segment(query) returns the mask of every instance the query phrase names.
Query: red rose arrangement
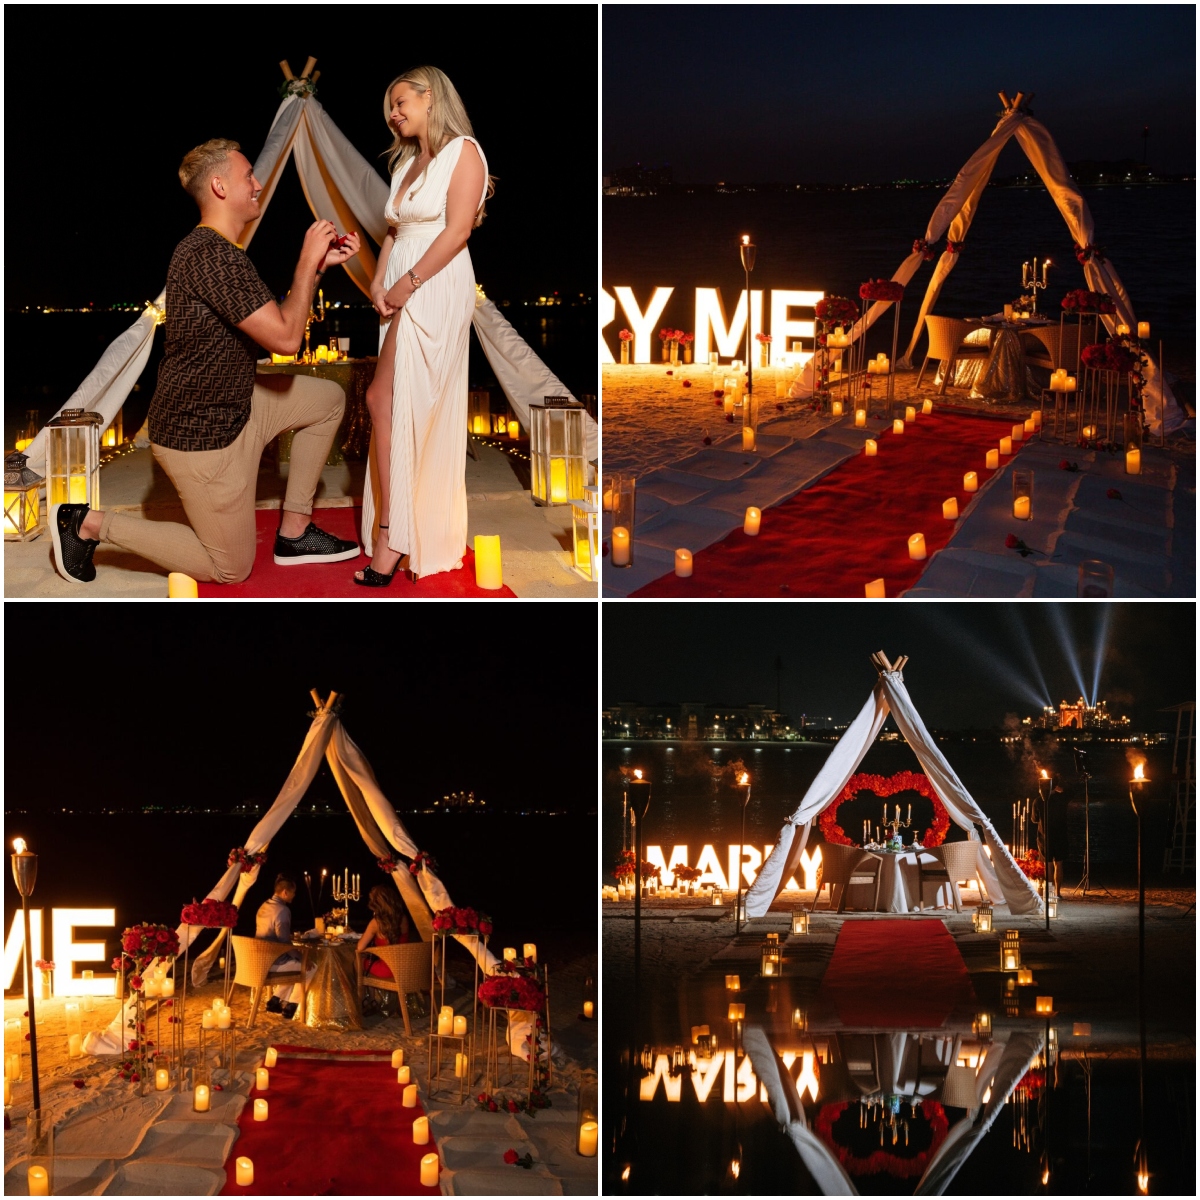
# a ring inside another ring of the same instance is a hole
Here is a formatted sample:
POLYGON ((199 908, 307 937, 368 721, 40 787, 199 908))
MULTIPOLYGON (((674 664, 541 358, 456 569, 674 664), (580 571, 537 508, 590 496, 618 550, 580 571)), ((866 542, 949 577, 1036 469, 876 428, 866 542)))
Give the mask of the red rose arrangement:
POLYGON ((52 971, 56 969, 55 962, 48 960, 37 960, 34 964, 35 969, 43 971, 52 971))
POLYGON ((673 331, 667 328, 660 329, 658 336, 662 342, 667 342, 673 339, 673 331))
POLYGON ((677 881, 692 882, 700 878, 702 871, 697 867, 692 867, 682 864, 673 868, 673 872, 677 881))
POLYGON ((227 861, 227 865, 231 866, 236 863, 240 864, 242 875, 250 874, 255 868, 267 862, 267 855, 265 850, 256 854, 252 854, 243 847, 235 847, 230 851, 227 861))
POLYGON ((179 940, 176 931, 164 925, 147 923, 126 928, 122 933, 122 954, 133 961, 140 970, 156 957, 173 957, 179 953, 179 940))
POLYGON ((772 335, 762 332, 755 334, 755 340, 763 344, 770 344, 773 340, 772 335))
POLYGON ((661 870, 658 866, 650 862, 642 861, 641 866, 640 875, 643 880, 650 878, 660 879, 661 870))
POLYGON ((1085 347, 1082 353, 1082 361, 1089 369, 1112 371, 1121 374, 1129 374, 1138 369, 1140 365, 1138 356, 1128 348, 1115 341, 1085 347))
POLYGON ((618 336, 621 341, 629 341, 633 340, 633 335, 631 331, 627 329, 621 329, 618 336))
POLYGON ((432 924, 434 931, 464 935, 475 934, 482 936, 490 936, 494 926, 489 915, 478 912, 472 908, 458 908, 452 906, 436 911, 432 924))
POLYGON ((950 827, 949 814, 927 777, 921 773, 903 771, 889 777, 874 774, 860 773, 852 776, 840 794, 819 816, 818 824, 827 842, 842 845, 856 845, 837 822, 837 811, 841 804, 854 798, 862 791, 869 791, 882 798, 906 791, 915 791, 930 801, 934 809, 933 823, 924 832, 922 844, 928 848, 943 844, 950 827))
POLYGON ((694 343, 694 333, 681 331, 677 331, 677 340, 683 345, 694 343))
POLYGON ((817 302, 815 310, 817 319, 827 324, 847 326, 853 324, 859 316, 858 306, 850 299, 835 295, 830 295, 817 302))
POLYGON ((1082 265, 1094 258, 1098 261, 1104 261, 1105 257, 1102 248, 1091 244, 1081 245, 1074 243, 1074 252, 1078 262, 1082 265))
POLYGON ((954 254, 958 254, 961 252, 964 242, 955 242, 947 238, 946 249, 947 253, 954 254))
POLYGON ((377 866, 386 874, 391 875, 400 867, 400 860, 394 856, 388 856, 377 859, 377 866))
POLYGON ((409 865, 409 871, 414 876, 418 876, 423 866, 431 872, 436 874, 438 869, 436 861, 427 852, 419 852, 409 865))
POLYGON ((613 872, 618 880, 630 878, 635 874, 636 856, 633 850, 622 850, 613 872))
POLYGON ((216 899, 207 898, 199 903, 194 902, 183 907, 180 920, 182 924, 210 928, 232 928, 236 925, 238 917, 238 907, 216 899))
POLYGON ((1038 880, 1044 878, 1045 872, 1043 860, 1038 850, 1032 848, 1023 856, 1015 861, 1027 878, 1038 880))
POLYGON ((862 299, 874 302, 898 302, 903 298, 904 286, 891 280, 874 279, 867 281, 860 285, 859 294, 862 299))
MULTIPOLYGON (((860 1176, 884 1173, 900 1179, 919 1179, 924 1173, 931 1159, 946 1138, 949 1126, 943 1105, 934 1101, 924 1101, 914 1115, 914 1121, 922 1119, 929 1125, 931 1140, 928 1148, 910 1157, 890 1152, 887 1148, 874 1150, 866 1158, 857 1156, 849 1148, 839 1143, 834 1136, 834 1124, 850 1106, 847 1101, 823 1105, 814 1122, 813 1129, 824 1142, 831 1147, 838 1160, 850 1175, 860 1176)), ((858 1120, 854 1119, 854 1127, 858 1127, 858 1120)))
POLYGON ((478 988, 478 996, 481 1002, 491 1008, 501 1008, 539 1012, 545 1007, 545 993, 540 984, 530 976, 512 971, 506 972, 498 969, 496 973, 485 978, 478 988))
POLYGON ((935 245, 930 243, 923 238, 919 238, 914 240, 912 248, 912 253, 920 253, 924 261, 931 261, 936 255, 935 245))
POLYGON ((1104 314, 1111 314, 1116 312, 1115 304, 1107 294, 1081 288, 1066 292, 1060 305, 1065 311, 1096 312, 1104 314))

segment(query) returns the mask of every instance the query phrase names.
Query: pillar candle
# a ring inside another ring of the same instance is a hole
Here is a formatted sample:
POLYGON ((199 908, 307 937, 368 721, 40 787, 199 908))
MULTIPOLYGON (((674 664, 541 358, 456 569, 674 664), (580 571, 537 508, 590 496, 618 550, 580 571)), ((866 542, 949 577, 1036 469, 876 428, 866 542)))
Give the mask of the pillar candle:
POLYGON ((693 557, 690 551, 685 548, 675 549, 675 563, 674 572, 677 577, 685 578, 693 576, 693 557))
POLYGON ((243 1156, 236 1159, 236 1185, 244 1187, 252 1185, 254 1181, 254 1171, 252 1159, 243 1156))
POLYGON ((403 1085, 409 1084, 411 1080, 411 1068, 407 1065, 401 1064, 397 1070, 397 1076, 398 1084, 403 1085))
POLYGON ((597 1155, 598 1133, 598 1123, 594 1121, 586 1121, 581 1124, 579 1131, 578 1151, 581 1156, 592 1157, 597 1155))
POLYGON ((1117 325, 1116 332, 1118 336, 1128 336, 1130 332, 1130 327, 1126 324, 1122 323, 1117 325))
POLYGON ((747 508, 745 512, 743 529, 745 534, 751 536, 756 536, 760 533, 761 517, 761 511, 756 507, 751 506, 747 508))
POLYGON ((168 1089, 170 1085, 170 1074, 168 1069, 164 1068, 158 1068, 155 1072, 155 1087, 156 1091, 164 1091, 168 1089))
MULTIPOLYGON (((275 1047, 269 1047, 265 1054, 264 1065, 269 1068, 274 1067, 277 1062, 277 1051, 275 1047)), ((403 1051, 400 1051, 402 1056, 403 1051)))
POLYGON ((957 500, 954 496, 944 501, 943 506, 943 518, 949 520, 956 520, 959 516, 957 500))
POLYGON ((27 1173, 28 1194, 32 1196, 49 1196, 49 1176, 46 1168, 36 1165, 28 1168, 27 1173))
POLYGON ((161 995, 165 998, 170 998, 174 996, 175 992, 175 981, 171 978, 167 978, 162 981, 161 988, 161 995))
POLYGON ((456 1053, 455 1060, 455 1078, 462 1078, 466 1076, 468 1071, 468 1060, 467 1055, 460 1053, 456 1053))
POLYGON ((1023 431, 1026 437, 1032 435, 1036 430, 1036 422, 1031 418, 1025 421, 1023 425, 1023 431))
POLYGON ((933 403, 931 399, 924 399, 922 406, 922 415, 930 415, 933 410, 933 403))
POLYGON ((1137 328, 1138 332, 1137 336, 1140 339, 1148 339, 1150 335, 1150 326, 1148 322, 1138 322, 1137 328))
POLYGON ((1138 475, 1141 473, 1141 453, 1139 448, 1129 448, 1126 453, 1126 461, 1125 468, 1127 474, 1138 475))
POLYGON ((1030 417, 1034 424, 1035 428, 1040 428, 1042 424, 1042 414, 1040 410, 1032 410, 1030 416, 1030 417))
POLYGON ((523 945, 523 954, 524 958, 536 964, 537 958, 537 949, 535 944, 527 943, 523 945))
POLYGON ((755 451, 755 430, 750 426, 743 426, 742 431, 743 451, 755 451))
POLYGON ((995 449, 986 452, 985 467, 992 470, 998 469, 999 465, 999 451, 995 449))
POLYGON ((999 446, 999 453, 1003 456, 1011 456, 1013 452, 1011 437, 1005 437, 1000 439, 999 446))
POLYGON ((227 1030, 231 1028, 232 1016, 231 1010, 227 1008, 223 1008, 216 1016, 216 1026, 218 1030, 227 1030))
POLYGON ((5 1080, 20 1081, 22 1077, 21 1062, 21 1056, 19 1052, 16 1053, 8 1053, 5 1057, 5 1080))
POLYGON ((862 409, 857 409, 855 413, 855 426, 860 428, 865 427, 866 419, 866 412, 862 409))
POLYGON ((968 493, 975 493, 978 489, 978 479, 976 471, 967 471, 963 478, 963 490, 968 493))
POLYGON ((1022 440, 1024 435, 1024 424, 1014 424, 1011 428, 1011 435, 1013 442, 1018 442, 1022 440))
POLYGON ((439 1159, 437 1154, 427 1154, 421 1158, 420 1173, 420 1182, 422 1186, 437 1187, 439 1180, 439 1159))
POLYGON ((865 598, 886 598, 885 583, 884 578, 879 578, 865 584, 865 598))
POLYGON ((430 1138, 429 1118, 425 1116, 421 1116, 414 1119, 412 1127, 413 1141, 415 1145, 428 1145, 430 1138))
POLYGON ((181 572, 169 572, 168 577, 168 598, 198 598, 198 585, 196 580, 181 572))
POLYGON ((592 1019, 594 1016, 594 1002, 586 999, 583 1004, 583 1014, 586 1019, 592 1019))
POLYGON ((453 1022, 453 1035, 459 1037, 465 1036, 467 1031, 467 1017, 460 1015, 455 1015, 453 1022))
POLYGON ((145 998, 154 998, 159 996, 160 990, 160 983, 158 979, 151 975, 147 975, 143 980, 142 992, 145 998))
POLYGON ((735 392, 730 390, 726 390, 723 399, 723 411, 725 415, 732 415, 735 405, 735 392))
POLYGON ((409 1083, 404 1088, 402 1099, 402 1107, 415 1108, 417 1105, 417 1087, 415 1083, 409 1083))
POLYGON ((269 1105, 267 1099, 255 1099, 253 1116, 256 1122, 264 1122, 268 1120, 269 1110, 269 1105))
POLYGON ((193 1110, 199 1112, 205 1112, 209 1111, 210 1105, 210 1089, 208 1085, 204 1084, 197 1084, 194 1090, 193 1097, 193 1110))
POLYGON ((78 1058, 82 1057, 82 1036, 77 1033, 71 1033, 68 1039, 68 1050, 69 1058, 78 1058))
POLYGON ((212 1002, 211 1008, 213 1012, 220 1012, 225 1006, 225 1001, 220 997, 215 997, 212 1002))
POLYGON ((437 1028, 437 1032, 439 1036, 449 1036, 453 1034, 453 1019, 454 1015, 452 1007, 448 1006, 442 1006, 439 1012, 437 1028))
POLYGON ((3 1103, 5 1108, 12 1106, 12 1082, 9 1078, 5 1077, 4 1082, 4 1096, 3 1103))
MULTIPOLYGON (((908 540, 908 549, 910 559, 917 560, 924 560, 926 557, 925 539, 922 533, 914 533, 908 540)), ((885 807, 885 822, 886 820, 886 805, 885 807)))
POLYGON ((839 400, 833 400, 831 403, 831 414, 835 417, 841 417, 843 414, 843 402, 839 400))
POLYGON ((1068 376, 1066 380, 1066 384, 1065 391, 1072 392, 1077 389, 1077 384, 1076 377, 1072 376, 1068 376))
POLYGON ((622 567, 630 565, 630 532, 625 526, 615 526, 612 530, 612 542, 611 553, 613 565, 622 567))
POLYGON ((398 1069, 404 1065, 405 1052, 402 1048, 398 1048, 392 1051, 391 1065, 393 1069, 398 1069))
POLYGON ((864 445, 864 452, 865 456, 877 456, 877 442, 873 439, 867 439, 864 445))
POLYGON ((1031 504, 1029 496, 1016 496, 1013 502, 1013 515, 1015 519, 1023 520, 1027 520, 1031 519, 1031 504))
POLYGON ((907 406, 905 412, 905 420, 913 423, 916 419, 917 414, 914 406, 907 406))
POLYGON ((474 539, 476 583, 483 590, 498 590, 503 586, 500 535, 476 535, 474 539))
POLYGON ((269 1070, 263 1066, 256 1069, 256 1087, 258 1091, 265 1091, 269 1090, 269 1070))
POLYGON ((504 961, 509 962, 515 961, 516 957, 516 949, 512 947, 507 947, 503 949, 503 957, 504 961))
POLYGON ((893 433, 896 435, 900 435, 904 433, 904 421, 898 418, 893 421, 893 433))

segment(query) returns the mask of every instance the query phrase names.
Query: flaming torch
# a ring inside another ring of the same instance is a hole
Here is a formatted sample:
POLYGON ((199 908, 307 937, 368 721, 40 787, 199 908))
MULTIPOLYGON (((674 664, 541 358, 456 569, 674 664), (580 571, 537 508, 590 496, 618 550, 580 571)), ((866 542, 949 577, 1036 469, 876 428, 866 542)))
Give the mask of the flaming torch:
POLYGON ((16 886, 21 897, 24 929, 25 986, 30 1044, 33 1103, 33 1110, 41 1110, 34 989, 32 950, 28 901, 35 887, 38 862, 38 856, 28 851, 24 838, 18 837, 13 840, 14 853, 11 857, 12 872, 16 886))
POLYGON ((1052 781, 1048 771, 1044 768, 1039 769, 1038 789, 1042 805, 1042 832, 1043 884, 1043 894, 1047 933, 1050 926, 1050 875, 1051 870, 1050 851, 1050 822, 1049 797, 1052 790, 1052 781))
POLYGON ((737 870, 737 887, 736 932, 740 934, 744 916, 742 893, 743 869, 742 865, 744 852, 746 812, 751 794, 751 780, 748 772, 742 771, 737 778, 737 785, 746 789, 742 803, 741 840, 739 846, 737 870))

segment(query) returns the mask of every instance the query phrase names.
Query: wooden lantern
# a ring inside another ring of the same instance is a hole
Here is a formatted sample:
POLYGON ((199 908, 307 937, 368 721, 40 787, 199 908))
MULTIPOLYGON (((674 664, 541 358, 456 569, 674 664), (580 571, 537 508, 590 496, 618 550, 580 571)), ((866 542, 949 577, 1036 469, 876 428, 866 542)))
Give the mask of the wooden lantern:
POLYGON ((1019 932, 1015 930, 1006 930, 1000 948, 1001 970, 1008 972, 1020 971, 1020 963, 1019 932))
POLYGON ((573 555, 573 570, 581 577, 594 583, 598 577, 599 547, 599 520, 598 489, 594 484, 584 487, 586 501, 572 501, 573 555))
POLYGON ((104 420, 100 414, 79 409, 64 409, 47 424, 47 504, 51 506, 62 503, 84 503, 94 510, 99 507, 99 452, 100 428, 104 420))
POLYGON ((778 977, 782 971, 782 961, 781 948, 776 934, 769 934, 761 949, 761 975, 778 977))
POLYGON ((979 1012, 975 1017, 973 1024, 973 1031, 976 1038, 982 1041, 990 1040, 992 1033, 992 1018, 990 1013, 986 1012, 979 1012))
POLYGON ((485 436, 491 436, 492 428, 490 409, 490 392, 486 389, 471 389, 468 393, 468 433, 485 436))
POLYGON ((530 406, 530 436, 531 492, 535 503, 546 507, 584 499, 584 486, 587 478, 583 436, 585 408, 569 397, 548 396, 530 406))
POLYGON ((43 479, 27 467, 27 456, 18 451, 5 455, 4 518, 4 541, 29 541, 45 531, 45 527, 40 521, 39 487, 43 483, 43 479))
POLYGON ((792 912, 792 924, 791 929, 793 935, 807 935, 809 932, 809 914, 807 910, 800 909, 792 912))
POLYGON ((993 926, 993 910, 990 902, 984 901, 978 905, 973 916, 973 924, 976 932, 983 933, 991 933, 993 926))

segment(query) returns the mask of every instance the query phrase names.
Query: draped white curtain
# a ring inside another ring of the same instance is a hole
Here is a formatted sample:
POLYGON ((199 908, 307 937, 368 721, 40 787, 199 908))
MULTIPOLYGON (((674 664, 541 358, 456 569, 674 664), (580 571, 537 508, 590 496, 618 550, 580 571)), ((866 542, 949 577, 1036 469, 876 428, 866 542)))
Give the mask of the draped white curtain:
POLYGON ((979 854, 980 869, 989 894, 1008 904, 1011 914, 1042 912, 1042 901, 1001 840, 994 827, 952 769, 916 711, 899 672, 883 671, 870 698, 835 746, 798 806, 782 828, 776 847, 764 862, 746 897, 747 916, 763 917, 791 874, 797 869, 813 820, 839 795, 877 738, 886 718, 891 712, 903 737, 909 744, 954 823, 967 832, 969 840, 978 842, 980 830, 992 856, 979 854), (796 838, 796 826, 802 826, 800 838, 796 838))
MULTIPOLYGON (((389 188, 368 161, 348 141, 315 98, 290 95, 282 101, 253 169, 263 188, 259 198, 259 217, 244 228, 239 241, 248 247, 260 225, 289 159, 294 156, 300 181, 311 211, 317 218, 333 221, 342 232, 360 232, 380 245, 388 229, 383 214, 389 188)), ((571 395, 568 389, 559 381, 489 301, 476 306, 473 326, 500 385, 524 427, 529 428, 529 404, 547 395, 571 395)), ((165 305, 165 287, 148 310, 112 343, 63 408, 81 408, 101 413, 106 429, 116 417, 148 361, 156 322, 165 305)), ((353 281, 368 298, 377 258, 367 239, 361 236, 362 250, 344 266, 353 281)), ((46 432, 42 429, 26 451, 31 469, 44 473, 46 432)), ((598 428, 593 417, 585 414, 585 450, 589 460, 598 458, 598 428)))

